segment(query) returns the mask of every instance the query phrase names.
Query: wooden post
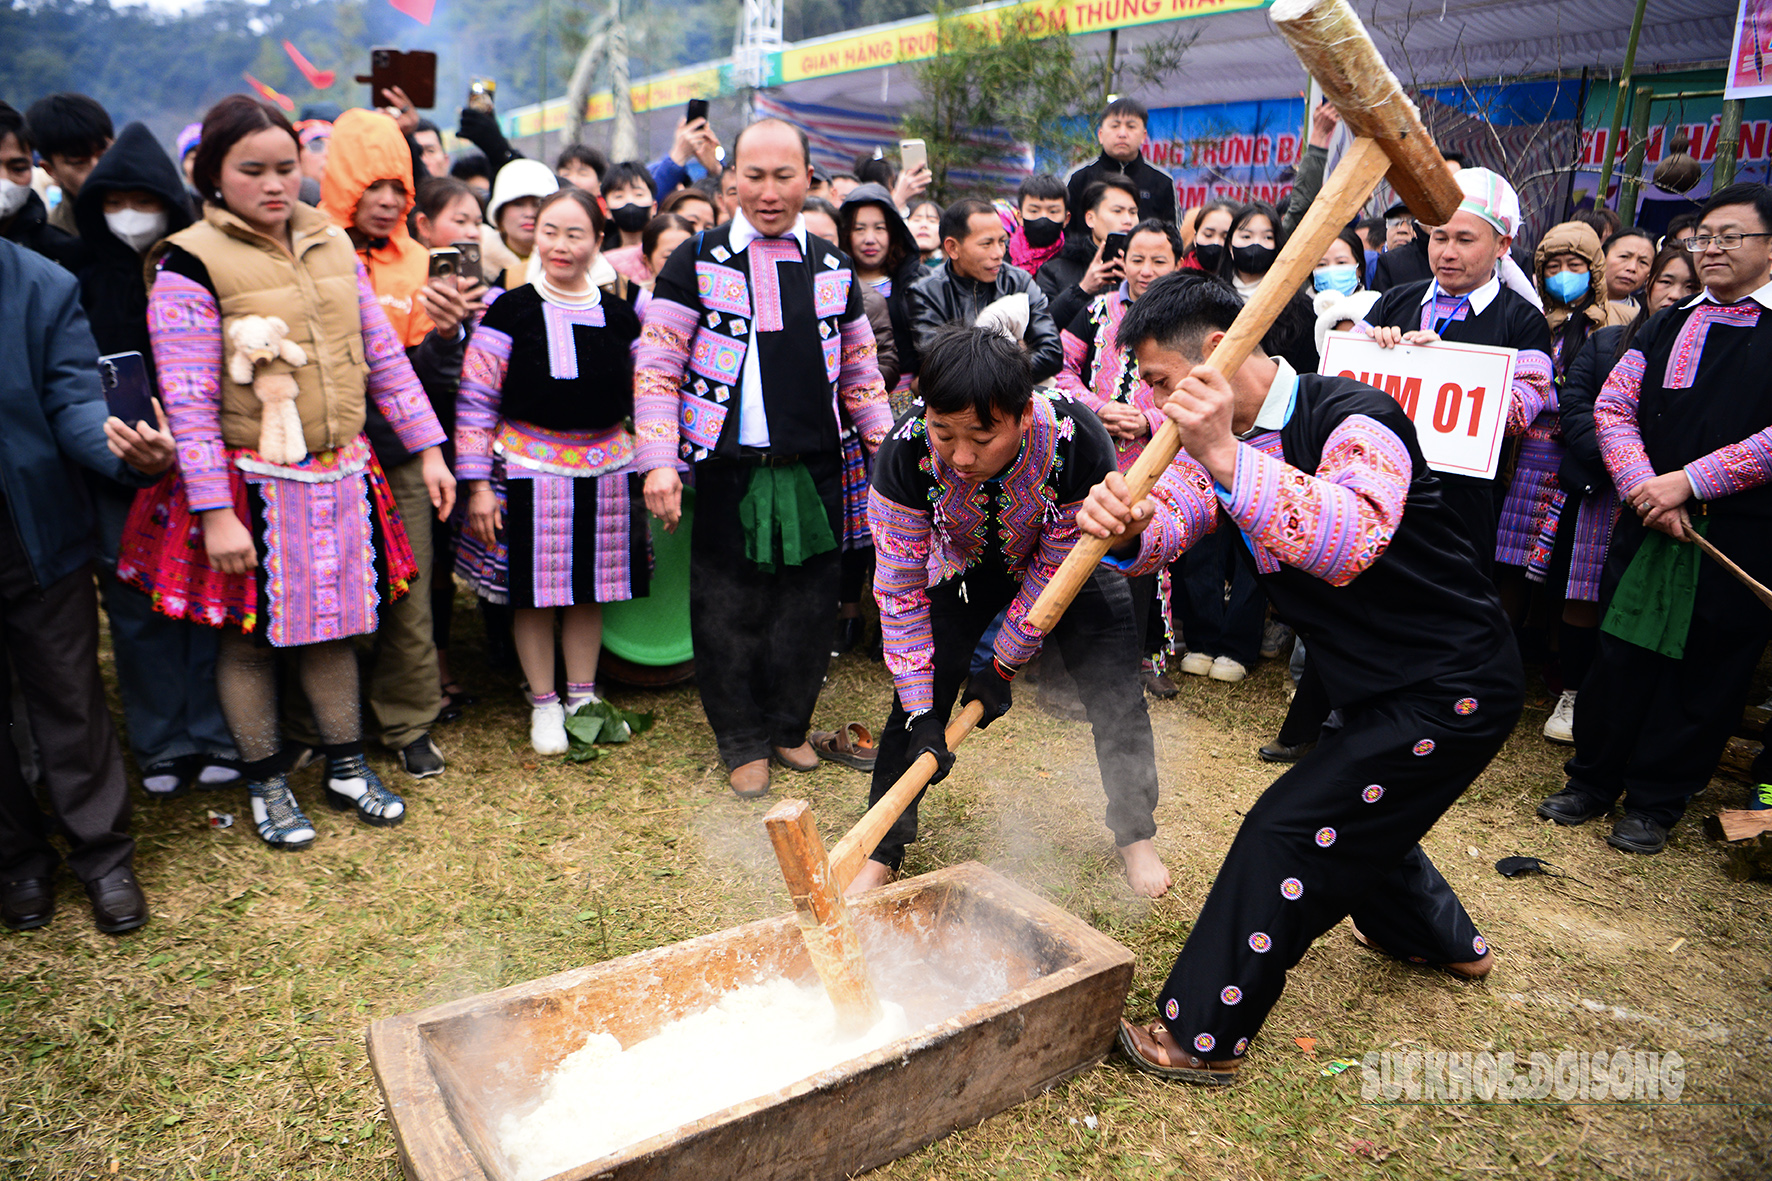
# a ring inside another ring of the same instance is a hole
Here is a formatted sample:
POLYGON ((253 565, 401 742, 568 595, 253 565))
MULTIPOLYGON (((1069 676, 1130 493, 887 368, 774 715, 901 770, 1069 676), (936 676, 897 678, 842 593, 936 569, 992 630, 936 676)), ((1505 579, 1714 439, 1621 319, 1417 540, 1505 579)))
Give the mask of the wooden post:
POLYGON ((813 964, 835 1007, 839 1032, 858 1035, 881 1020, 883 1013, 840 887, 832 878, 827 857, 807 800, 783 800, 765 816, 765 824, 795 904, 800 930, 813 964))
MULTIPOLYGON (((938 768, 933 755, 920 755, 893 786, 830 851, 830 877, 836 890, 840 891, 846 888, 864 862, 903 812, 925 787, 938 768)), ((982 703, 974 702, 965 707, 949 724, 944 733, 949 752, 955 751, 972 731, 983 712, 982 703)))

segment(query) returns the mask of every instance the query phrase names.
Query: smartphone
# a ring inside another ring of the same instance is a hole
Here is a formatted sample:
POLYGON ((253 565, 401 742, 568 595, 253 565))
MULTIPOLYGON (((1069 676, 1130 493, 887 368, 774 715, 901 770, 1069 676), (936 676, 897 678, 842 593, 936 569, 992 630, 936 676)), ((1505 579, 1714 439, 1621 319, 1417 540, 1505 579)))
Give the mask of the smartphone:
POLYGON ((489 113, 493 113, 497 82, 492 78, 474 78, 471 82, 467 103, 469 108, 489 113))
POLYGON ((1108 235, 1105 241, 1102 252, 1102 260, 1104 264, 1116 260, 1124 255, 1129 244, 1129 233, 1117 232, 1108 235))
POLYGON ((157 419, 152 405, 153 391, 143 355, 136 350, 100 356, 98 363, 103 391, 110 413, 133 428, 142 422, 157 426, 157 419))
POLYGON ((371 92, 370 107, 378 109, 387 105, 383 90, 394 87, 401 88, 417 109, 432 109, 435 105, 435 82, 437 53, 429 51, 402 51, 390 48, 373 48, 371 52, 371 71, 369 75, 356 75, 356 81, 369 84, 371 92))
POLYGON ((460 274, 461 253, 454 247, 431 248, 429 255, 429 274, 430 278, 454 277, 460 274))
POLYGON ((484 282, 481 259, 481 245, 479 241, 465 240, 457 243, 455 247, 459 254, 458 274, 475 282, 484 282))
POLYGON ((927 166, 928 160, 925 142, 921 139, 910 139, 900 141, 902 171, 909 173, 919 168, 927 166))
POLYGON ((704 98, 693 98, 687 101, 685 116, 687 123, 693 124, 698 120, 704 120, 708 118, 709 110, 709 101, 704 98))

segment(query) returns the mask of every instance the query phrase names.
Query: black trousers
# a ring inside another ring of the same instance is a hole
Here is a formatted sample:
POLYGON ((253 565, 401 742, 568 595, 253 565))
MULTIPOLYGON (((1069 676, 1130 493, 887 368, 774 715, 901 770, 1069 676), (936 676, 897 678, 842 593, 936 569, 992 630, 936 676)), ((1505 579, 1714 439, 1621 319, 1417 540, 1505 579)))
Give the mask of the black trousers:
MULTIPOLYGON (((744 557, 738 509, 754 468, 749 464, 710 459, 695 467, 697 493, 690 559, 690 615, 697 684, 723 762, 729 769, 770 756, 772 746, 791 748, 804 743, 830 660, 833 608, 837 602, 842 554, 834 549, 795 566, 781 566, 769 574, 744 557)), ((806 461, 833 525, 833 536, 840 536, 841 456, 835 453, 806 461)))
MULTIPOLYGON (((1107 801, 1106 822, 1120 847, 1154 837, 1158 786, 1153 739, 1143 690, 1137 675, 1140 661, 1131 593, 1125 576, 1098 567, 1046 642, 1057 646, 1076 685, 1093 730, 1097 760, 1107 801)), ((973 573, 944 582, 929 590, 934 644, 934 713, 948 720, 979 640, 1020 589, 1013 579, 973 573)), ((896 692, 881 736, 870 793, 870 805, 883 796, 911 764, 906 711, 896 692)), ((905 847, 917 837, 917 802, 913 800, 871 856, 895 870, 901 865, 905 847)))
POLYGON ((1179 572, 1172 566, 1172 602, 1188 652, 1229 657, 1252 669, 1258 659, 1267 603, 1267 598, 1255 572, 1236 550, 1244 544, 1239 530, 1224 525, 1202 538, 1179 558, 1179 572))
MULTIPOLYGON (((70 867, 82 882, 91 882, 132 861, 134 843, 129 833, 130 803, 118 738, 105 701, 98 660, 98 602, 93 570, 89 565, 42 589, 37 588, 4 500, 0 498, 0 685, 8 685, 13 668, 21 681, 30 731, 35 739, 43 783, 57 829, 68 841, 70 867)), ((19 754, 13 742, 10 694, 0 694, 0 879, 11 881, 50 876, 59 859, 49 840, 50 827, 20 769, 19 754)))
POLYGON ((1607 805, 1623 797, 1623 808, 1670 829, 1684 813, 1687 799, 1706 787, 1739 720, 1758 660, 1772 633, 1772 614, 1754 601, 1748 612, 1726 624, 1696 607, 1682 660, 1667 658, 1601 631, 1595 661, 1581 688, 1573 724, 1577 752, 1565 765, 1569 786, 1607 805))
POLYGON ((1281 745, 1295 746, 1319 740, 1320 732, 1332 710, 1326 689, 1306 647, 1305 661, 1295 693, 1276 740, 1281 745))
POLYGON ((1524 674, 1513 644, 1468 676, 1432 682, 1344 709, 1343 727, 1324 733, 1318 747, 1273 783, 1248 812, 1158 999, 1160 1014, 1177 1041, 1213 1061, 1242 1055, 1283 990, 1286 976, 1315 939, 1350 913, 1361 931, 1392 955, 1429 964, 1477 960, 1488 947, 1452 890, 1419 847, 1419 840, 1477 777, 1504 743, 1522 711, 1524 674))

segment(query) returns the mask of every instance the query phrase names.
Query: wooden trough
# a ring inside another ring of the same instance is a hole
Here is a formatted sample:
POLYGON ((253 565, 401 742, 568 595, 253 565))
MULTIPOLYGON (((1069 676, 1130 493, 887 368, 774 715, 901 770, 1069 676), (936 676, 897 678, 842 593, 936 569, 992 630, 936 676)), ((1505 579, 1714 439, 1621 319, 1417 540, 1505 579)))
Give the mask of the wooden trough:
MULTIPOLYGON (((853 902, 851 912, 864 944, 888 937, 915 949, 920 985, 941 987, 945 969, 963 976, 982 963, 1001 964, 1008 992, 925 1028, 912 1007, 912 1034, 819 1075, 557 1174, 555 1181, 589 1178, 841 1178, 876 1167, 1025 1100, 1105 1058, 1132 974, 1133 955, 1120 944, 977 863, 966 863, 870 892, 853 902)), ((367 1031, 369 1058, 383 1093, 406 1176, 414 1181, 510 1181, 515 1175, 494 1130, 501 1117, 535 1108, 551 1071, 593 1033, 609 1033, 626 1048, 737 987, 783 977, 811 986, 817 982, 796 918, 789 914, 377 1022, 367 1031)), ((889 977, 880 990, 891 1000, 895 990, 889 977)))

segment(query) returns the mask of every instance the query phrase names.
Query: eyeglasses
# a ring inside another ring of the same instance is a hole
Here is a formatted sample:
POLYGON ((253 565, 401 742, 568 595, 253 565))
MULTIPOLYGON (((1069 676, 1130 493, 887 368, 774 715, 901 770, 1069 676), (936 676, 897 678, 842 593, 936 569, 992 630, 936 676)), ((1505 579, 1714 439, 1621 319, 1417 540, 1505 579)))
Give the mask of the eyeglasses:
POLYGON ((1731 251, 1739 248, 1745 239, 1752 238, 1772 237, 1772 233, 1751 233, 1730 232, 1717 235, 1698 235, 1684 239, 1683 243, 1689 252, 1700 253, 1706 250, 1714 243, 1720 250, 1731 251))

